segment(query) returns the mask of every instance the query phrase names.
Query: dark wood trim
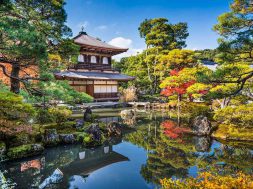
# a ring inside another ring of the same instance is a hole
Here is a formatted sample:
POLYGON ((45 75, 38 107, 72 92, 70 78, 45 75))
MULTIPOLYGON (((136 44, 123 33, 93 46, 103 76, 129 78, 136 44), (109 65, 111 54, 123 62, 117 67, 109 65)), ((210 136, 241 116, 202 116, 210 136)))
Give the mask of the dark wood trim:
POLYGON ((96 99, 103 98, 114 98, 118 97, 118 92, 116 93, 94 93, 94 96, 92 96, 96 99))
MULTIPOLYGON (((73 65, 68 68, 69 69, 74 69, 76 70, 81 69, 96 70, 100 70, 113 71, 112 66, 111 68, 111 64, 106 64, 90 63, 79 63, 74 65, 73 65)), ((91 56, 87 56, 90 58, 91 58, 91 56)))

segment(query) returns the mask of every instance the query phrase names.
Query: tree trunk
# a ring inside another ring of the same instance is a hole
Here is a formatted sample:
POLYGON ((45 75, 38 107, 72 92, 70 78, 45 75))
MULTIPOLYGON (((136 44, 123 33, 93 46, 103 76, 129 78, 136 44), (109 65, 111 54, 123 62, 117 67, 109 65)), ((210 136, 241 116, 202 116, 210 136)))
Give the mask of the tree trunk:
POLYGON ((180 125, 180 103, 182 99, 182 97, 179 93, 178 95, 178 99, 176 100, 178 100, 177 107, 177 121, 179 127, 180 125))
POLYGON ((20 81, 17 79, 15 78, 19 78, 20 69, 20 65, 18 64, 14 64, 12 65, 11 76, 10 80, 11 84, 11 91, 14 93, 18 94, 20 91, 20 81))

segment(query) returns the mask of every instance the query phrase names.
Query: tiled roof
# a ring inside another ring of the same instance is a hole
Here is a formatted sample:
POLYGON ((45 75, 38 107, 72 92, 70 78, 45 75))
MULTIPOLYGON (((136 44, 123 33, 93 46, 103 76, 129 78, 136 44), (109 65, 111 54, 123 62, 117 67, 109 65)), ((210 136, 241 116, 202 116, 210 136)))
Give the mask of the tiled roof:
POLYGON ((125 81, 134 80, 135 78, 130 76, 118 73, 114 73, 100 72, 88 72, 70 71, 63 71, 65 72, 55 73, 55 77, 59 79, 66 79, 70 78, 75 79, 79 79, 96 80, 108 80, 125 81))
POLYGON ((90 46, 103 48, 107 49, 114 50, 118 51, 123 52, 127 51, 128 49, 117 47, 113 46, 101 41, 100 40, 95 38, 88 35, 84 32, 80 32, 80 34, 74 38, 74 42, 81 45, 85 45, 90 46))

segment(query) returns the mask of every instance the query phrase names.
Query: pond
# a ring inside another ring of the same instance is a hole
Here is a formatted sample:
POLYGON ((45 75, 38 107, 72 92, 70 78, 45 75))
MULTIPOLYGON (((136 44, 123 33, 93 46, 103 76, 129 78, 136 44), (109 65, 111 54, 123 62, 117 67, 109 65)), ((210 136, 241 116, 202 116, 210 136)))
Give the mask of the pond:
POLYGON ((100 119, 106 122, 114 120, 129 125, 122 138, 112 138, 102 146, 96 148, 88 149, 80 145, 74 145, 60 146, 47 149, 43 155, 17 161, 1 164, 1 178, 7 188, 14 188, 25 189, 42 187, 42 183, 53 174, 56 169, 63 174, 63 178, 51 186, 51 188, 62 188, 78 189, 76 188, 108 189, 121 188, 119 189, 139 188, 159 188, 159 180, 163 178, 186 178, 190 176, 196 177, 200 171, 209 171, 221 174, 229 174, 241 171, 251 174, 253 173, 253 148, 250 144, 230 143, 219 142, 207 137, 196 137, 185 134, 185 128, 179 126, 165 114, 151 113, 140 113, 130 119, 122 120, 116 112, 100 119))

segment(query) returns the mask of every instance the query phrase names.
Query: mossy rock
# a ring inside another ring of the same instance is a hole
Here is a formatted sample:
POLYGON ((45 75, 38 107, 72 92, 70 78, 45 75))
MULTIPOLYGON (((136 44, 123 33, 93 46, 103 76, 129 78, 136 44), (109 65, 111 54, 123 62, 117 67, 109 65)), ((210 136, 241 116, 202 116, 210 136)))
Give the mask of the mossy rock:
POLYGON ((74 135, 76 139, 77 142, 81 142, 82 143, 84 139, 85 138, 89 136, 90 135, 84 132, 75 132, 74 135))
POLYGON ((15 159, 27 157, 41 154, 44 151, 44 147, 40 144, 25 144, 27 145, 23 145, 16 147, 10 148, 7 153, 7 156, 11 159, 15 159))
POLYGON ((89 135, 84 137, 83 140, 82 144, 86 147, 94 147, 102 145, 106 140, 104 136, 105 135, 101 135, 101 139, 99 141, 94 139, 94 138, 91 134, 89 135))
POLYGON ((65 122, 60 124, 58 128, 62 128, 60 129, 65 128, 73 128, 75 126, 76 122, 74 121, 67 121, 65 122))
POLYGON ((59 138, 59 134, 58 134, 56 129, 46 129, 44 134, 44 138, 43 141, 46 146, 57 146, 55 145, 59 144, 60 140, 59 138))
POLYGON ((19 133, 16 135, 8 141, 8 146, 13 147, 19 146, 21 145, 28 144, 32 142, 34 142, 31 136, 27 133, 19 133))

